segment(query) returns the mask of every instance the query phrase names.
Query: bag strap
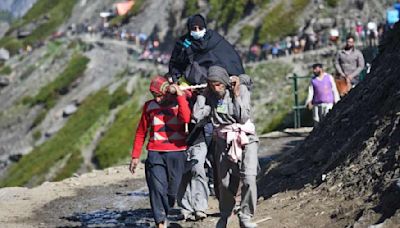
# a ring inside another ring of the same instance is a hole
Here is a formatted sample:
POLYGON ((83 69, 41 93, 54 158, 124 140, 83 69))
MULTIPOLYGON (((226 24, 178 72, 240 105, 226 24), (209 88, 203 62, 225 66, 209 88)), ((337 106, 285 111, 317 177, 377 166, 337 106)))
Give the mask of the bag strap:
POLYGON ((184 48, 185 46, 185 51, 188 57, 190 64, 193 64, 194 60, 194 53, 191 47, 191 41, 189 41, 186 37, 183 43, 184 48))

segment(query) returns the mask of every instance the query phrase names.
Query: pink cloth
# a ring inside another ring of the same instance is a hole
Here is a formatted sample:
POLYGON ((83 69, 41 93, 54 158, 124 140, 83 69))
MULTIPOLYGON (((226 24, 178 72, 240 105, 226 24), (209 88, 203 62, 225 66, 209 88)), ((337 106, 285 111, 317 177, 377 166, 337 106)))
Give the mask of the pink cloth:
POLYGON ((219 137, 226 139, 226 141, 227 145, 231 145, 228 152, 228 158, 232 161, 236 163, 242 159, 242 148, 249 143, 249 138, 247 134, 251 134, 254 135, 255 133, 255 127, 253 123, 249 120, 244 124, 240 124, 236 123, 219 128, 217 130, 219 137))

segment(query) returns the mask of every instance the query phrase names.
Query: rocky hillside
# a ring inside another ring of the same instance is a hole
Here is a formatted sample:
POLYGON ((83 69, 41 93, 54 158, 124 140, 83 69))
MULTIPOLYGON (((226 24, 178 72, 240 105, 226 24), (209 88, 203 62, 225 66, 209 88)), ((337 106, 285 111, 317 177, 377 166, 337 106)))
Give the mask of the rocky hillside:
MULTIPOLYGON (((371 71, 366 80, 353 89, 341 102, 337 104, 327 117, 296 150, 268 166, 260 182, 260 195, 268 199, 278 193, 286 191, 295 191, 298 197, 294 198, 292 203, 306 202, 312 204, 319 202, 320 206, 316 208, 319 216, 330 216, 325 225, 335 223, 342 227, 366 227, 372 224, 378 224, 389 227, 400 224, 400 138, 400 83, 398 79, 400 42, 400 26, 398 22, 393 31, 387 35, 380 48, 380 55, 373 61, 371 71)), ((300 208, 309 209, 307 205, 300 204, 300 208)))
MULTIPOLYGON (((101 24, 100 12, 111 9, 114 0, 101 1, 89 0, 38 0, 24 16, 14 22, 0 40, 0 46, 10 51, 12 58, 0 65, 1 86, 0 91, 0 186, 33 186, 48 180, 59 180, 94 169, 100 169, 124 162, 129 156, 134 127, 137 122, 141 105, 146 100, 148 78, 152 75, 166 73, 166 66, 149 61, 139 61, 138 57, 142 50, 141 46, 111 37, 105 38, 98 34, 74 33, 71 28, 81 25, 94 25, 101 24)), ((328 6, 324 0, 325 8, 318 8, 308 0, 280 1, 227 1, 223 4, 219 1, 169 1, 152 0, 137 2, 127 18, 116 17, 115 23, 120 25, 119 31, 124 30, 148 34, 158 31, 163 50, 170 51, 176 37, 185 31, 185 18, 197 11, 207 15, 211 27, 223 34, 240 49, 247 48, 250 41, 259 42, 272 41, 288 35, 302 34, 304 25, 311 15, 323 19, 335 14, 338 9, 337 5, 328 6), (296 19, 287 15, 296 15, 296 19)), ((307 75, 309 63, 322 60, 328 63, 334 50, 329 49, 248 65, 246 69, 256 82, 254 92, 255 116, 259 132, 264 133, 289 124, 291 119, 291 81, 285 78, 294 73, 307 75), (265 97, 264 89, 269 92, 265 97)), ((358 13, 353 1, 343 1, 348 7, 358 13)), ((303 98, 307 81, 302 81, 300 85, 303 98)), ((366 15, 375 14, 375 10, 370 10, 366 15)))

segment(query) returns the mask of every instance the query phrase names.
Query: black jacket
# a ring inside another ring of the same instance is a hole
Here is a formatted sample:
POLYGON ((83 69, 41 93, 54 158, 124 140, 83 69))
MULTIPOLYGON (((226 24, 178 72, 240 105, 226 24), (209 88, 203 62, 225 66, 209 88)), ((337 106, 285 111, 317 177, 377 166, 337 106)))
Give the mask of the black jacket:
POLYGON ((244 74, 241 58, 240 57, 231 44, 216 32, 208 28, 205 36, 200 40, 194 40, 189 33, 179 38, 173 50, 169 64, 169 75, 183 75, 188 66, 194 61, 198 62, 199 65, 207 69, 211 66, 218 65, 225 68, 230 75, 237 75, 244 74), (188 46, 185 45, 185 39, 188 41, 192 44, 188 46))

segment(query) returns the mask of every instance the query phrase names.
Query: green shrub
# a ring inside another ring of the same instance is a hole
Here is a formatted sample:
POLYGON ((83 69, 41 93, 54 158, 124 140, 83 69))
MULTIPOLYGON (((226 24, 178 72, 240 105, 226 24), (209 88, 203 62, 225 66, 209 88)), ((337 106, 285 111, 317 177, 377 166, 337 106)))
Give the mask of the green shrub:
POLYGON ((109 107, 109 109, 113 109, 117 107, 117 106, 122 104, 130 98, 130 96, 126 91, 126 83, 124 83, 120 85, 112 95, 111 101, 109 107))
POLYGON ((333 8, 338 6, 338 5, 340 1, 341 0, 326 0, 328 6, 333 8))
POLYGON ((216 26, 217 28, 221 28, 228 29, 238 21, 240 20, 240 19, 243 15, 245 7, 249 1, 250 0, 228 0, 224 1, 216 0, 210 0, 209 2, 211 10, 210 11, 208 15, 209 20, 213 20, 216 22, 216 26))
POLYGON ((8 75, 12 73, 12 70, 10 66, 2 66, 4 67, 0 68, 0 75, 8 75))
POLYGON ((255 27, 249 25, 245 25, 240 31, 240 43, 247 45, 250 45, 252 41, 255 30, 255 27))
POLYGON ((13 54, 17 54, 16 50, 29 44, 33 44, 36 42, 44 39, 50 35, 63 23, 69 18, 72 12, 74 6, 77 0, 38 0, 26 14, 20 19, 15 21, 7 32, 5 38, 10 39, 16 39, 10 37, 13 32, 17 30, 30 23, 35 22, 41 21, 41 24, 28 36, 24 38, 17 42, 13 41, 13 43, 8 43, 8 46, 3 46, 0 41, 0 46, 5 48, 13 54), (49 18, 44 20, 44 17, 49 18))
POLYGON ((298 28, 296 15, 300 15, 306 7, 309 4, 310 0, 293 0, 292 4, 288 6, 287 2, 281 2, 274 7, 267 15, 264 19, 259 33, 259 43, 272 42, 278 40, 288 35, 295 34, 298 28))
POLYGON ((3 37, 0 41, 0 47, 7 49, 10 53, 10 55, 14 55, 19 53, 19 50, 24 48, 24 47, 23 43, 19 40, 15 38, 11 37, 3 37))
POLYGON ((26 96, 22 98, 21 103, 24 105, 28 105, 30 106, 34 104, 34 100, 33 97, 29 96, 26 96))
POLYGON ((33 99, 35 105, 40 103, 45 104, 46 108, 52 108, 56 101, 59 96, 59 91, 67 89, 69 85, 80 76, 82 75, 86 68, 89 62, 88 58, 80 54, 76 54, 72 56, 72 57, 66 68, 64 70, 55 80, 47 85, 41 89, 37 95, 33 99))
POLYGON ((0 187, 11 186, 19 186, 27 184, 31 185, 35 185, 39 184, 45 180, 45 176, 54 166, 59 161, 67 156, 71 156, 67 163, 59 173, 57 173, 56 178, 66 177, 72 175, 77 169, 81 165, 80 144, 78 139, 94 124, 104 115, 108 113, 108 106, 110 99, 107 89, 103 89, 98 92, 87 97, 82 104, 77 112, 71 116, 64 127, 47 141, 36 148, 30 153, 22 157, 20 161, 7 170, 7 174, 0 182, 0 187))
POLYGON ((134 132, 134 129, 140 119, 141 111, 136 98, 134 102, 125 107, 118 113, 114 123, 112 125, 104 135, 104 136, 99 143, 95 151, 95 161, 99 168, 104 168, 108 167, 129 156, 129 153, 132 148, 132 144, 134 132))
POLYGON ((80 167, 83 162, 83 159, 81 154, 80 154, 78 150, 77 152, 71 154, 66 163, 57 173, 53 180, 56 181, 60 181, 64 179, 72 176, 80 167))
POLYGON ((184 15, 182 16, 187 17, 188 17, 197 13, 198 13, 198 1, 196 0, 188 0, 186 1, 185 2, 185 6, 184 15))
MULTIPOLYGON (((252 92, 252 101, 257 100, 257 103, 253 104, 255 116, 255 121, 258 133, 266 133, 280 128, 292 110, 293 102, 293 96, 292 91, 291 82, 284 77, 292 71, 292 66, 281 62, 274 61, 256 65, 252 67, 247 67, 246 72, 254 79, 254 88, 252 92), (271 100, 264 99, 266 96, 271 98, 271 100)), ((306 88, 306 80, 299 82, 299 88, 306 88)), ((301 93, 301 98, 304 96, 301 93)))
MULTIPOLYGON (((141 80, 134 91, 133 98, 129 105, 120 110, 113 124, 104 135, 104 136, 99 142, 94 154, 94 160, 97 164, 99 168, 105 168, 115 164, 125 158, 129 157, 135 131, 141 115, 142 107, 140 103, 143 99, 143 94, 147 94, 147 90, 143 88, 148 88, 148 80, 141 80)), ((144 152, 141 156, 145 156, 144 152)))

